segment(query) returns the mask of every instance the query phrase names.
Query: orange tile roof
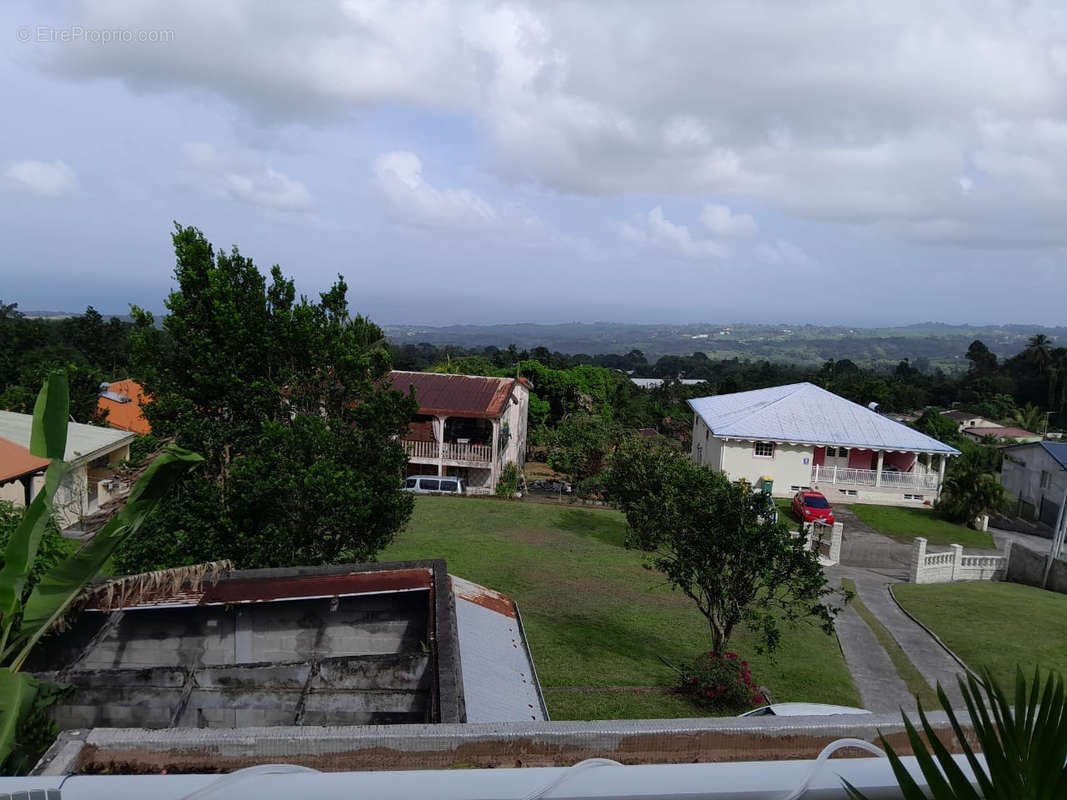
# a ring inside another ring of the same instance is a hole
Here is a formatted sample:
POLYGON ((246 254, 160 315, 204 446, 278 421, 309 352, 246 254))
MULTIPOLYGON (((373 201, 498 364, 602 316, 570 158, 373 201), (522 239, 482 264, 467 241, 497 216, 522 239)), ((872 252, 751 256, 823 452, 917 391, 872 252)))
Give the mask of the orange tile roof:
POLYGON ((49 463, 48 459, 36 457, 30 453, 28 449, 6 439, 0 437, 0 484, 9 482, 30 474, 38 472, 46 468, 49 463))
POLYGON ((132 380, 127 379, 110 383, 108 388, 111 392, 129 397, 132 401, 128 403, 120 403, 105 397, 98 398, 98 408, 102 411, 107 410, 107 422, 112 427, 140 434, 147 434, 151 432, 151 428, 148 422, 141 413, 141 404, 148 399, 140 384, 132 380))

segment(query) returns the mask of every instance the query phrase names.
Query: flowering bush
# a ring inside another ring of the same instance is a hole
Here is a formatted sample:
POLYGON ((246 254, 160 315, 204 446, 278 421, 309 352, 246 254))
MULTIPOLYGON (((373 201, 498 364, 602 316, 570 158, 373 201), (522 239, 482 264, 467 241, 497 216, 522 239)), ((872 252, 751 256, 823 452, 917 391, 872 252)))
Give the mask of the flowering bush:
POLYGON ((689 666, 681 670, 682 680, 682 692, 691 696, 696 703, 711 710, 739 712, 762 704, 764 699, 759 690, 759 685, 752 677, 747 661, 742 660, 734 652, 720 653, 708 650, 689 666))

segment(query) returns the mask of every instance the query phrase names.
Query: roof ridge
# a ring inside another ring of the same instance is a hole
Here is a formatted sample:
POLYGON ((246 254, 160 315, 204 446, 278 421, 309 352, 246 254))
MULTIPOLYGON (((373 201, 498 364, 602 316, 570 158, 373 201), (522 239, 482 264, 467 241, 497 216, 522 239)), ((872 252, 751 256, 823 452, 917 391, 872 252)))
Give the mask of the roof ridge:
POLYGON ((739 424, 755 414, 760 413, 793 396, 805 388, 813 385, 806 381, 777 387, 764 387, 764 389, 748 390, 754 392, 774 388, 782 389, 789 388, 793 390, 785 393, 779 397, 763 405, 751 408, 750 412, 731 421, 730 425, 739 424))
POLYGON ((392 373, 408 374, 438 376, 454 378, 458 377, 484 380, 516 381, 518 378, 507 376, 498 376, 476 375, 461 373, 449 373, 427 372, 411 370, 391 370, 392 373))

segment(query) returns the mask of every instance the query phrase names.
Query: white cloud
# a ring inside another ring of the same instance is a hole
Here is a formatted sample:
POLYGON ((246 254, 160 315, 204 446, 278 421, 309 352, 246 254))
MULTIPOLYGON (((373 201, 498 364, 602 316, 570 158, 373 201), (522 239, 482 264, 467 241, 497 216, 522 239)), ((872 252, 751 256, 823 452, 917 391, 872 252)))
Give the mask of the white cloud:
POLYGON ((311 5, 154 0, 75 0, 69 18, 86 28, 172 28, 175 37, 163 47, 76 44, 42 51, 48 70, 77 79, 113 76, 140 90, 206 89, 263 121, 343 119, 360 108, 404 106, 467 115, 484 135, 488 161, 501 176, 581 195, 729 193, 797 217, 901 231, 926 220, 930 231, 1002 230, 1005 239, 1022 240, 1032 225, 1047 227, 1060 217, 1067 186, 1062 127, 1067 116, 1067 26, 1054 3, 900 0, 894 3, 813 2, 784 4, 770 0, 727 0, 714 4, 635 4, 499 2, 492 0, 349 0, 311 5), (974 192, 958 179, 962 173, 982 189, 974 192), (1026 209, 1006 230, 1005 221, 1018 209, 1026 209))
POLYGON ((417 226, 450 228, 487 229, 501 225, 501 219, 493 207, 478 195, 466 189, 438 189, 424 180, 422 172, 422 162, 416 154, 405 151, 394 151, 379 156, 372 166, 379 186, 395 215, 402 221, 417 226))
POLYGON ((754 218, 747 214, 734 214, 728 206, 719 204, 707 204, 701 212, 701 221, 708 230, 716 236, 738 237, 753 236, 757 231, 757 226, 754 218))
POLYGON ((657 206, 645 215, 637 215, 629 222, 621 223, 618 227, 619 234, 627 241, 655 246, 674 255, 690 259, 725 258, 729 253, 727 246, 713 240, 694 238, 686 225, 677 224, 667 219, 661 207, 657 206))
POLYGON ((9 182, 26 191, 45 197, 57 197, 67 194, 73 190, 76 184, 76 177, 72 168, 64 162, 59 160, 48 162, 33 160, 24 160, 9 163, 4 173, 9 182))
POLYGON ((770 265, 808 270, 818 267, 818 262, 799 246, 784 240, 779 239, 772 242, 766 242, 756 245, 753 252, 756 259, 761 262, 770 265))
POLYGON ((287 212, 307 211, 313 207, 312 195, 304 184, 270 167, 260 158, 252 153, 221 151, 208 143, 188 143, 183 146, 184 163, 193 182, 205 190, 243 202, 273 210, 287 212))

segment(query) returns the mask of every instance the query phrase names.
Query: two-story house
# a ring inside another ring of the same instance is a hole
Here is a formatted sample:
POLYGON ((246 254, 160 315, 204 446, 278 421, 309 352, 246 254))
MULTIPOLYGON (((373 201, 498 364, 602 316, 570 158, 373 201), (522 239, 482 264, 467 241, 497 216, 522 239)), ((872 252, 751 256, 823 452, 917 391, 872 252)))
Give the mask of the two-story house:
POLYGON ((408 474, 436 474, 463 477, 470 493, 492 493, 504 465, 512 461, 523 467, 525 458, 530 384, 525 378, 502 378, 447 374, 394 371, 390 373, 391 388, 406 393, 413 389, 420 408, 403 441, 409 457, 408 474))

